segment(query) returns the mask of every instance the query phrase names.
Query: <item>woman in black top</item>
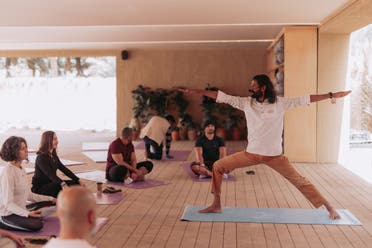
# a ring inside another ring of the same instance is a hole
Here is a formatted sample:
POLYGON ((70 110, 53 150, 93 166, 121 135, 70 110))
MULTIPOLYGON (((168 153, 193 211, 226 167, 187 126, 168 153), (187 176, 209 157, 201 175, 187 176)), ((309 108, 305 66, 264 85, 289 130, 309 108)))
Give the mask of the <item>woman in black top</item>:
POLYGON ((64 165, 61 162, 58 156, 56 151, 58 144, 58 140, 56 134, 52 131, 47 131, 42 134, 39 150, 37 152, 37 156, 35 164, 35 171, 34 175, 32 179, 32 192, 39 194, 52 196, 57 197, 58 193, 64 186, 69 185, 80 184, 78 177, 64 165), (57 175, 57 169, 63 172, 67 176, 72 180, 64 180, 60 179, 57 175))

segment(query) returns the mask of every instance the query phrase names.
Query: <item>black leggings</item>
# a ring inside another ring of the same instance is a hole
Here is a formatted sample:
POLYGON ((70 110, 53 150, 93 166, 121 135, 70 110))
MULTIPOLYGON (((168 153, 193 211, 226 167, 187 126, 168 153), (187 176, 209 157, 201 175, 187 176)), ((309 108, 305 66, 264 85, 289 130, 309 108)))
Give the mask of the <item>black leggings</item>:
POLYGON ((0 228, 16 231, 22 231, 35 232, 40 230, 43 226, 42 218, 27 217, 21 216, 14 214, 10 214, 12 215, 5 216, 1 216, 0 219, 0 228))
MULTIPOLYGON (((110 166, 109 168, 106 172, 106 179, 110 181, 121 182, 123 182, 126 175, 127 175, 128 171, 129 170, 125 167, 120 165, 112 165, 114 166, 110 166)), ((148 161, 138 162, 136 168, 139 169, 142 167, 146 168, 149 174, 152 171, 153 167, 153 163, 150 161, 148 161)))
MULTIPOLYGON (((32 192, 37 194, 51 196, 56 198, 58 195, 58 194, 62 189, 61 185, 58 183, 52 182, 47 184, 41 185, 36 185, 38 186, 33 185, 31 189, 32 192)), ((64 181, 68 186, 73 185, 78 185, 79 183, 79 181, 69 180, 64 180, 64 181)))
POLYGON ((147 156, 149 159, 161 160, 162 159, 163 145, 162 143, 160 146, 155 142, 155 141, 151 139, 146 136, 143 139, 145 143, 145 147, 147 156), (150 147, 152 147, 154 151, 154 153, 152 152, 151 151, 150 147))

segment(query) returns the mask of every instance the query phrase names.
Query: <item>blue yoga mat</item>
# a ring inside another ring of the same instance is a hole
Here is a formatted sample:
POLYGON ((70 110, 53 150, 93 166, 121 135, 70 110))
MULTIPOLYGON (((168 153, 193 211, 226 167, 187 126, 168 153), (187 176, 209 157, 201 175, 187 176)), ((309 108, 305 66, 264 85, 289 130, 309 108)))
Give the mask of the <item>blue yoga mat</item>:
POLYGON ((343 225, 363 225, 352 213, 345 209, 338 209, 337 211, 340 215, 342 219, 332 220, 330 219, 328 213, 325 209, 304 209, 282 208, 244 208, 224 207, 222 213, 199 213, 197 211, 206 207, 194 206, 186 206, 183 214, 180 220, 189 221, 212 222, 243 222, 266 223, 293 224, 311 224, 343 225))

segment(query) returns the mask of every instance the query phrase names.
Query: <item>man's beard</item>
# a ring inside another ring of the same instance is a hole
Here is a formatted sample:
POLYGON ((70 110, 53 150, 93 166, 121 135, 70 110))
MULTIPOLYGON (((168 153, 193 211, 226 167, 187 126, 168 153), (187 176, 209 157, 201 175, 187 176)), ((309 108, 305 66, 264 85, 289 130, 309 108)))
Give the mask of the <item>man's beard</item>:
POLYGON ((261 91, 256 91, 256 92, 252 90, 250 90, 248 91, 252 93, 251 97, 256 99, 256 101, 259 101, 259 97, 260 99, 263 95, 263 92, 261 91))

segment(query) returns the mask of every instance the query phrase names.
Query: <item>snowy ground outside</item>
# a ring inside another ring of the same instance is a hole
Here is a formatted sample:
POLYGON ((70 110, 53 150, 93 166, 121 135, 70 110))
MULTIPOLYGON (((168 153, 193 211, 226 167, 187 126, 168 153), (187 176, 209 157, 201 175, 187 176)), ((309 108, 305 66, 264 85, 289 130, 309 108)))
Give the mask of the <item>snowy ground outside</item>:
POLYGON ((77 130, 81 129, 98 131, 107 130, 113 131, 116 130, 116 77, 111 77, 107 78, 97 77, 82 78, 68 77, 51 78, 47 77, 32 77, 22 78, 21 77, 4 79, 0 81, 0 124, 0 132, 4 132, 10 128, 31 128, 61 130, 77 130))

